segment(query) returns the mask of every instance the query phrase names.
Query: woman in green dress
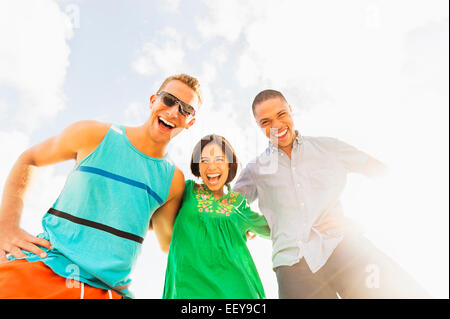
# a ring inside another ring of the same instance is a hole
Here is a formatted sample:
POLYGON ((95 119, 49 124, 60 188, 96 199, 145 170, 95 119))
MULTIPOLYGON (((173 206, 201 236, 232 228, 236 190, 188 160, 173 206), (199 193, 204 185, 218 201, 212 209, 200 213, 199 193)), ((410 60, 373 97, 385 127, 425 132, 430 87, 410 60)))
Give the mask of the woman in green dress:
POLYGON ((231 191, 230 184, 237 172, 237 159, 233 149, 225 138, 215 135, 207 135, 195 146, 191 160, 191 170, 193 175, 202 179, 203 184, 198 184, 191 180, 186 180, 183 203, 175 222, 168 257, 163 298, 208 299, 248 299, 265 298, 264 290, 256 268, 246 244, 246 234, 250 232, 269 238, 270 230, 265 217, 252 211, 243 195, 231 191))

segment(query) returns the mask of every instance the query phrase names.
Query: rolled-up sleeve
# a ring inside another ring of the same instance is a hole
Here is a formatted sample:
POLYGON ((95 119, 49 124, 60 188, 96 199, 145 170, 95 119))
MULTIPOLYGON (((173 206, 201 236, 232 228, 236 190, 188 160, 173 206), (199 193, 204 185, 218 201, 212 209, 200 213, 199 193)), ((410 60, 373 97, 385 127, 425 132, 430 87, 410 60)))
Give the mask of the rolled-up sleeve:
POLYGON ((270 238, 270 228, 266 219, 263 215, 260 214, 253 211, 248 204, 247 200, 243 197, 241 203, 237 209, 240 216, 242 220, 242 223, 244 227, 244 232, 249 231, 259 235, 264 238, 270 238))
POLYGON ((256 200, 258 196, 256 184, 254 182, 252 174, 252 166, 253 165, 249 164, 244 169, 240 175, 236 183, 233 188, 233 191, 238 192, 244 196, 245 196, 248 202, 251 203, 256 200))

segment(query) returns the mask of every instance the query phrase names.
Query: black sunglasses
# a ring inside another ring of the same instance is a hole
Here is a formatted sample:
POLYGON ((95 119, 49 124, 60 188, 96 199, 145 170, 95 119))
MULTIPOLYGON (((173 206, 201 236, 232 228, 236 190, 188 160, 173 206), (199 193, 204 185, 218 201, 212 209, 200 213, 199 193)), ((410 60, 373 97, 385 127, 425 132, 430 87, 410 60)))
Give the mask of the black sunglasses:
POLYGON ((190 105, 182 101, 170 93, 169 93, 165 91, 160 91, 157 95, 160 99, 166 106, 171 107, 177 104, 179 105, 178 110, 180 114, 186 117, 191 116, 195 116, 195 108, 190 105))

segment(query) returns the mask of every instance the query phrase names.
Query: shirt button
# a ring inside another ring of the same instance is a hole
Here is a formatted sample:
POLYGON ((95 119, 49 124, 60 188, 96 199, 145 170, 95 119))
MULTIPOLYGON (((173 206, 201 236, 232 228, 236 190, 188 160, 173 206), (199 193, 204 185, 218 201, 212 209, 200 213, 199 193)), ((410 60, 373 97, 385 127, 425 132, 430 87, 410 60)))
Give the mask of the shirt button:
POLYGON ((304 205, 303 201, 302 203, 299 204, 303 207, 304 205))
POLYGON ((299 188, 300 188, 300 184, 295 185, 299 188))

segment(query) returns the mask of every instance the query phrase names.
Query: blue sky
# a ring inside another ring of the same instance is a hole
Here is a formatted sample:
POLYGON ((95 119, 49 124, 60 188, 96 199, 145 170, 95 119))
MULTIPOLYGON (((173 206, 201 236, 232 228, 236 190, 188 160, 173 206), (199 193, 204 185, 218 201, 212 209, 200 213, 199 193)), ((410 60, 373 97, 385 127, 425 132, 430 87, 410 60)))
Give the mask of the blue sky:
MULTIPOLYGON (((146 120, 148 99, 166 76, 182 72, 192 74, 200 79, 206 97, 196 125, 173 140, 169 150, 174 160, 189 178, 188 162, 192 147, 199 138, 212 132, 224 135, 232 143, 244 165, 265 148, 266 141, 253 122, 251 111, 252 98, 263 88, 281 89, 293 107, 297 128, 304 135, 337 137, 371 154, 389 165, 391 173, 387 179, 372 181, 351 175, 343 200, 347 215, 362 225, 370 239, 396 260, 437 297, 448 297, 448 1, 387 1, 365 0, 325 1, 218 0, 114 1, 16 1, 0 0, 0 142, 3 149, 0 161, 0 181, 2 186, 15 159, 24 149, 57 133, 75 120, 90 119, 129 125, 139 125, 146 120)), ((33 233, 40 232, 40 218, 56 198, 73 163, 66 163, 42 169, 35 188, 30 192, 22 221, 23 227, 33 233)), ((135 290, 138 297, 159 298, 162 290, 166 257, 158 249, 153 233, 149 233, 143 253, 135 272, 135 290)), ((276 281, 271 268, 271 243, 262 239, 254 239, 249 245, 269 297, 277 297, 276 281)))

